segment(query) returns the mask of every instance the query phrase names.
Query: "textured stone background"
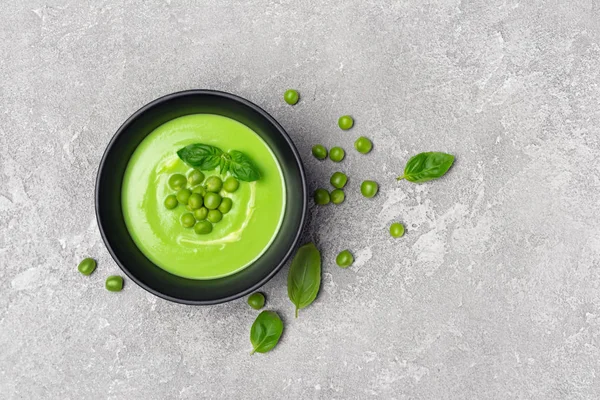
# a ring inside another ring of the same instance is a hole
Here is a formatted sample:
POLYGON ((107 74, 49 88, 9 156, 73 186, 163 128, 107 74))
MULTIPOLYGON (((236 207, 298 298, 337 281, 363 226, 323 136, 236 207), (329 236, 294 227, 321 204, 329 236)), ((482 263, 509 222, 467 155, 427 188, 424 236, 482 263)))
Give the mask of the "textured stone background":
POLYGON ((600 131, 600 2, 596 0, 551 1, 485 0, 405 1, 319 0, 242 1, 4 0, 0 8, 0 388, 2 399, 158 399, 342 399, 595 399, 600 397, 600 131), (103 290, 104 277, 120 271, 103 246, 94 218, 93 194, 96 171, 104 147, 120 124, 140 106, 166 93, 190 88, 211 88, 234 92, 264 107, 288 130, 303 156, 312 189, 327 183, 329 175, 339 167, 351 176, 346 202, 339 207, 312 208, 304 239, 316 241, 324 256, 323 286, 318 300, 295 321, 286 292, 286 269, 264 287, 269 307, 284 316, 287 331, 274 352, 250 357, 249 328, 256 314, 241 300, 213 307, 187 307, 160 300, 130 282, 119 295, 103 290), (443 180, 419 186, 394 180, 410 155, 427 149, 456 153, 457 163, 443 180), (366 157, 351 150, 342 165, 315 161, 309 154, 313 143, 350 147, 359 134, 372 137, 376 149, 366 157), (357 185, 366 177, 378 179, 382 190, 374 200, 361 199, 357 185), (92 277, 81 277, 74 268, 83 256, 97 257, 99 268, 92 277), (357 263, 346 271, 334 266, 335 254, 346 247, 354 251, 357 263), (282 92, 291 86, 301 91, 302 101, 294 108, 283 103, 282 92), (394 219, 406 223, 407 235, 392 241, 386 228, 394 219), (336 128, 337 116, 347 113, 356 117, 355 129, 345 133, 336 128))

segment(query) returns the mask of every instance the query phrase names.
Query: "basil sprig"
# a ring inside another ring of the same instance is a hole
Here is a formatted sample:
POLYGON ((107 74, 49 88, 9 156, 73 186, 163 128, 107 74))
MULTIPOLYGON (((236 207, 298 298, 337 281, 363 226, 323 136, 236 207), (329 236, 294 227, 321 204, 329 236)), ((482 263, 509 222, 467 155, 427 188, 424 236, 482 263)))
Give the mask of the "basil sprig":
POLYGON ((256 352, 265 353, 274 348, 278 342, 283 332, 283 323, 278 314, 272 311, 264 311, 260 313, 251 327, 250 338, 253 348, 251 355, 256 352))
POLYGON ((233 177, 241 181, 251 182, 260 179, 260 173, 257 167, 249 157, 240 151, 234 150, 227 152, 222 151, 219 147, 206 144, 196 143, 184 147, 177 151, 179 158, 187 164, 197 169, 207 171, 215 169, 219 167, 220 173, 225 174, 228 170, 233 177))
POLYGON ((309 243, 299 248, 293 260, 288 273, 288 296, 295 307, 295 317, 298 318, 298 311, 310 305, 315 299, 319 291, 321 280, 321 256, 319 251, 313 243, 309 243))
POLYGON ((446 153, 438 152, 425 152, 416 155, 410 158, 405 167, 403 175, 397 178, 399 180, 405 179, 411 182, 420 183, 426 182, 435 179, 439 178, 445 174, 450 168, 455 160, 454 156, 446 153))

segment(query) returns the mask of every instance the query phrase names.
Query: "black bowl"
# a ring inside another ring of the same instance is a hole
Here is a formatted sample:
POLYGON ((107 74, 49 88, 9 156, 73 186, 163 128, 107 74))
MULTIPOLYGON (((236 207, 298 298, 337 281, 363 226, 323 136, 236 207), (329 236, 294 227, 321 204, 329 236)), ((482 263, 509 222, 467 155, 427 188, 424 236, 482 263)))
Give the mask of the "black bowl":
POLYGON ((298 242, 305 220, 307 205, 307 188, 304 170, 299 154, 286 132, 268 113, 249 101, 228 93, 206 90, 189 90, 168 95, 153 101, 136 112, 120 127, 110 142, 103 156, 99 169, 96 184, 96 215, 102 237, 112 257, 129 278, 148 291, 165 299, 185 304, 206 305, 229 301, 250 293, 264 284, 280 270, 298 242), (121 207, 121 186, 125 170, 132 153, 144 138, 157 127, 175 118, 196 113, 216 114, 234 119, 246 125, 262 137, 276 156, 283 172, 286 189, 286 204, 282 226, 274 241, 258 260, 238 273, 214 280, 196 280, 183 278, 169 273, 149 261, 134 243, 127 230, 121 207))

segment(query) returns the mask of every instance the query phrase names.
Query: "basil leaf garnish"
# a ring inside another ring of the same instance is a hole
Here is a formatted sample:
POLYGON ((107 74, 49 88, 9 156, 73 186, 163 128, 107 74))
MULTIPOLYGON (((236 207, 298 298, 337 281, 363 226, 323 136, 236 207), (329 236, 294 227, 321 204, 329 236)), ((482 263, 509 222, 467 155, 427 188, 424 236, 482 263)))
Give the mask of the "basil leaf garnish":
POLYGON ((438 152, 424 152, 411 157, 407 163, 403 175, 397 178, 399 180, 405 179, 411 182, 420 183, 426 182, 435 179, 439 178, 445 174, 450 168, 455 160, 454 156, 446 153, 438 152))
POLYGON ((226 153, 225 153, 221 156, 219 168, 221 175, 225 175, 229 168, 230 164, 230 158, 228 154, 226 153))
POLYGON ((250 158, 240 151, 233 150, 229 152, 231 158, 229 166, 229 169, 231 173, 236 179, 249 182, 258 180, 260 178, 260 174, 258 169, 255 165, 250 158))
POLYGON ((177 151, 179 158, 187 164, 195 168, 202 170, 211 170, 220 165, 221 158, 223 151, 217 147, 209 145, 196 143, 198 144, 191 144, 177 151))
POLYGON ((274 348, 278 342, 283 332, 283 323, 278 314, 272 311, 264 311, 260 313, 251 327, 250 338, 253 348, 251 355, 256 352, 265 353, 274 348))
POLYGON ((217 147, 210 145, 197 143, 189 145, 177 151, 179 158, 187 164, 197 169, 207 171, 215 169, 219 167, 220 173, 223 175, 229 171, 233 177, 241 181, 251 182, 260 179, 260 173, 257 167, 249 157, 240 151, 232 150, 226 153, 217 147))
POLYGON ((298 311, 310 305, 315 299, 319 291, 321 280, 321 258, 319 250, 311 242, 299 248, 293 260, 288 273, 288 296, 295 306, 295 316, 298 317, 298 311))

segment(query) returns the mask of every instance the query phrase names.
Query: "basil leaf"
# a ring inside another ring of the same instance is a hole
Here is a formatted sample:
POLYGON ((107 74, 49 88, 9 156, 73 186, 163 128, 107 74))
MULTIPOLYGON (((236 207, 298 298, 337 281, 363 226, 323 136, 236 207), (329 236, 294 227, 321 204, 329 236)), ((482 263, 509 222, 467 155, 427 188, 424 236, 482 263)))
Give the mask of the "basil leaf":
POLYGON ((229 152, 231 159, 229 166, 229 170, 233 176, 237 179, 241 181, 245 181, 249 182, 258 180, 260 178, 260 174, 258 169, 255 165, 250 158, 243 153, 235 150, 229 152))
POLYGON ((299 309, 303 309, 312 303, 315 299, 319 291, 321 280, 321 258, 319 250, 311 242, 299 248, 293 260, 288 273, 288 296, 292 302, 296 306, 295 313, 297 319, 299 309))
POLYGON ((439 178, 445 174, 450 168, 455 160, 454 156, 446 153, 438 152, 424 152, 411 157, 407 163, 404 171, 404 175, 397 178, 399 180, 405 179, 412 182, 421 183, 439 178))
POLYGON ((263 311, 257 317, 251 328, 250 336, 250 340, 253 346, 252 355, 256 352, 265 353, 274 348, 278 342, 283 332, 283 323, 278 314, 272 311, 263 311))
POLYGON ((221 156, 219 168, 220 172, 221 175, 225 175, 228 170, 230 166, 230 158, 227 156, 229 155, 225 153, 221 156))
POLYGON ((203 170, 211 170, 220 165, 220 162, 223 151, 217 147, 198 143, 189 145, 177 151, 177 154, 182 161, 191 166, 203 170))
POLYGON ((217 147, 205 144, 198 143, 189 145, 181 149, 177 153, 179 158, 187 164, 200 170, 212 170, 219 167, 220 173, 223 175, 230 171, 232 176, 241 181, 245 181, 249 182, 258 180, 260 177, 260 173, 258 169, 251 159, 243 153, 239 151, 233 150, 227 154, 217 147))

